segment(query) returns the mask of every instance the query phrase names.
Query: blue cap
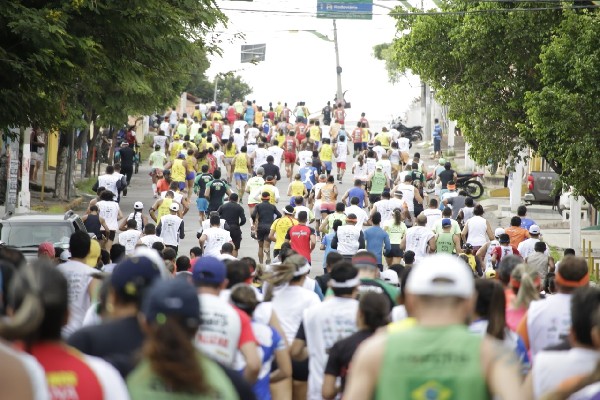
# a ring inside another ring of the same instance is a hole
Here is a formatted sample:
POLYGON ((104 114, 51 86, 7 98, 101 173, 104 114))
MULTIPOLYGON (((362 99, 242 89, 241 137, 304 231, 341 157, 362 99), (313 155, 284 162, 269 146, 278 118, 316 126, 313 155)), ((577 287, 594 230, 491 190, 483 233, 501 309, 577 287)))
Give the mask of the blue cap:
POLYGON ((443 228, 445 226, 450 226, 452 225, 451 221, 452 220, 448 218, 444 218, 443 220, 442 218, 442 224, 443 228))
POLYGON ((140 297, 145 289, 151 285, 155 280, 160 278, 161 274, 158 266, 153 261, 146 257, 133 256, 125 259, 116 265, 110 278, 110 282, 115 291, 122 294, 133 297, 140 297))
POLYGON ((142 312, 149 323, 155 322, 162 324, 168 316, 176 316, 181 318, 185 326, 192 328, 197 328, 200 324, 200 306, 198 296, 196 290, 191 284, 184 280, 180 279, 171 279, 167 280, 160 280, 150 287, 146 295, 142 304, 142 312))
POLYGON ((195 284, 221 284, 226 278, 226 268, 224 263, 220 260, 214 257, 208 256, 203 256, 197 260, 193 268, 193 280, 195 284))

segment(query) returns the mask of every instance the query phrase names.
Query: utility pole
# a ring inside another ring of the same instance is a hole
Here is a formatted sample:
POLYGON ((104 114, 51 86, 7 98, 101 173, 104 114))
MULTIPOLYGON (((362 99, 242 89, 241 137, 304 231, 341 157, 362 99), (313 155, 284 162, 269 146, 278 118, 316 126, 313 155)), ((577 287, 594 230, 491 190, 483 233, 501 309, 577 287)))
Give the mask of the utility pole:
POLYGON ((214 79, 215 82, 214 87, 214 93, 213 100, 215 103, 216 105, 217 99, 218 87, 219 75, 217 74, 214 79))
POLYGON ((30 140, 33 128, 29 127, 24 130, 22 149, 21 182, 21 189, 18 198, 18 211, 22 213, 26 213, 30 211, 30 199, 29 182, 31 163, 30 140))
POLYGON ((339 56, 338 40, 337 35, 337 30, 336 19, 333 19, 334 37, 334 42, 336 61, 337 86, 337 102, 343 104, 345 103, 343 97, 342 84, 341 77, 342 69, 340 65, 339 56))

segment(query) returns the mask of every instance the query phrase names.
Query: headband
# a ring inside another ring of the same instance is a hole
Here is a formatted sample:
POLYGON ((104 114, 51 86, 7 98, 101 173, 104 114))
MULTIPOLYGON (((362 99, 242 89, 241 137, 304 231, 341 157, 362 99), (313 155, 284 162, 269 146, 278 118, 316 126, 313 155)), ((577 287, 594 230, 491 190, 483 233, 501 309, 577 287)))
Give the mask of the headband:
POLYGON ((310 264, 306 263, 306 264, 294 272, 293 276, 296 277, 302 276, 308 274, 310 271, 310 264))
MULTIPOLYGON (((517 289, 520 288, 522 282, 512 277, 510 279, 510 284, 513 288, 517 289)), ((538 276, 534 281, 534 285, 539 286, 541 283, 541 278, 538 276)))
POLYGON ((342 282, 331 279, 330 282, 330 286, 333 288, 353 288, 360 285, 360 279, 356 277, 342 282))
POLYGON ((588 284, 589 282, 589 272, 586 273, 580 280, 576 281, 568 280, 563 277, 562 276, 560 272, 561 271, 557 271, 555 278, 555 280, 556 284, 567 287, 571 287, 572 288, 584 286, 588 284))

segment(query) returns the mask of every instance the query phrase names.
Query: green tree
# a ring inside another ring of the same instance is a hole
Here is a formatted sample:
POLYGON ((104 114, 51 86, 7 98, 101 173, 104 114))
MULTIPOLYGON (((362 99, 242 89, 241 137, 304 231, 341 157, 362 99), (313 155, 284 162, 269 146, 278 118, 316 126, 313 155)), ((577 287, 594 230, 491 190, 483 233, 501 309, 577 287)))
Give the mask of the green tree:
POLYGON ((564 181, 571 185, 591 203, 598 207, 600 202, 600 167, 595 164, 595 160, 600 160, 600 129, 598 125, 600 114, 598 103, 600 98, 600 15, 595 12, 577 12, 566 10, 561 24, 554 32, 552 39, 542 52, 538 70, 541 74, 542 88, 527 94, 525 105, 527 110, 528 124, 523 130, 528 139, 539 144, 538 150, 550 159, 555 160, 564 181))
POLYGON ((218 86, 217 101, 232 103, 238 99, 242 100, 244 99, 253 92, 253 88, 243 80, 241 76, 230 73, 223 74, 219 74, 214 78, 218 80, 218 86))

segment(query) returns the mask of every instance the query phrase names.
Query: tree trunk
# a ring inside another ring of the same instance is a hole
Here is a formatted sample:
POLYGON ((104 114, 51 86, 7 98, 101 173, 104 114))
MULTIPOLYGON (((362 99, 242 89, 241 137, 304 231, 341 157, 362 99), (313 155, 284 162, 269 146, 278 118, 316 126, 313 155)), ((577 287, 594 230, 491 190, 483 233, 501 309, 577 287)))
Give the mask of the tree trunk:
MULTIPOLYGON (((92 173, 93 167, 93 160, 94 150, 98 148, 98 144, 100 136, 100 131, 94 123, 94 131, 91 133, 93 136, 92 140, 88 142, 87 156, 85 170, 85 177, 90 177, 92 173)), ((98 150, 96 153, 96 157, 99 157, 98 150)))
POLYGON ((56 172, 55 177, 55 189, 53 197, 55 198, 58 197, 62 201, 66 201, 66 197, 65 186, 66 176, 67 160, 68 152, 67 147, 59 146, 57 160, 56 172))

